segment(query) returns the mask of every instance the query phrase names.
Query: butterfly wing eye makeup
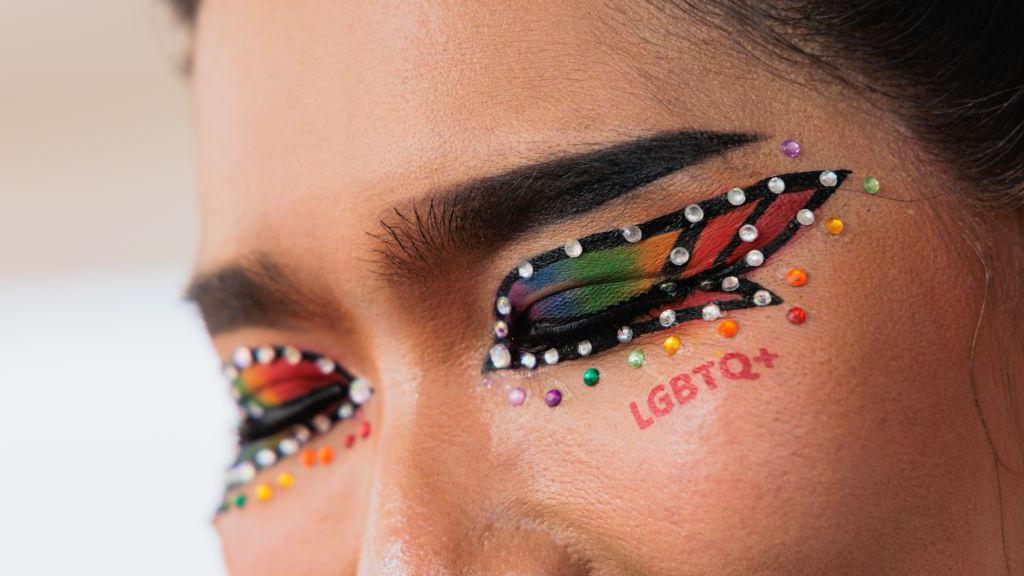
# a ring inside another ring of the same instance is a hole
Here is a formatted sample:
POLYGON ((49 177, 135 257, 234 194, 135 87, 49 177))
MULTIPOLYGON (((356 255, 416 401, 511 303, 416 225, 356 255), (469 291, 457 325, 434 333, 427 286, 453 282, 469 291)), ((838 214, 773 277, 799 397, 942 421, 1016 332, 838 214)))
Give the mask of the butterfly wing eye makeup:
POLYGON ((814 223, 816 210, 826 202, 850 172, 849 170, 792 173, 774 176, 643 223, 594 234, 525 260, 503 279, 495 299, 494 342, 483 370, 536 367, 540 360, 552 364, 601 352, 640 336, 695 319, 716 320, 723 311, 778 304, 783 301, 770 290, 744 277, 792 239, 800 228, 814 223))
POLYGON ((374 392, 365 380, 355 377, 330 357, 285 346, 263 346, 256 348, 238 348, 224 368, 224 375, 229 380, 231 393, 239 407, 241 418, 238 428, 239 452, 237 459, 228 472, 226 481, 228 490, 250 481, 259 470, 272 466, 281 459, 294 454, 315 435, 328 433, 338 421, 352 418, 374 392))

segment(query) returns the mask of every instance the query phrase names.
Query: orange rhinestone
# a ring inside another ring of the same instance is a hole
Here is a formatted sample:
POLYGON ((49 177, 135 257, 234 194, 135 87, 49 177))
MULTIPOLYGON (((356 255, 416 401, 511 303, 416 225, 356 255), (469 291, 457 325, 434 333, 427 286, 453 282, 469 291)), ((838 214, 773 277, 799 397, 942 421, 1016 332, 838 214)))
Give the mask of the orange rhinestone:
POLYGON ((310 447, 302 450, 300 454, 300 461, 303 466, 307 468, 312 468, 316 463, 316 455, 314 451, 310 447))
POLYGON ((720 335, 725 338, 733 338, 737 334, 739 327, 737 322, 728 318, 719 323, 717 327, 717 330, 720 335))
POLYGON ((680 349, 682 344, 680 339, 676 336, 670 336, 664 341, 663 346, 666 352, 670 355, 677 353, 680 349))
POLYGON ((334 457, 334 452, 332 448, 328 446, 324 446, 317 451, 317 458, 321 464, 329 464, 333 461, 334 457))
POLYGON ((839 235, 843 231, 844 227, 844 223, 841 219, 836 217, 833 217, 826 220, 825 225, 827 232, 832 235, 839 235))
POLYGON ((795 268, 788 271, 786 278, 790 286, 797 287, 804 286, 808 280, 808 275, 803 269, 795 268))

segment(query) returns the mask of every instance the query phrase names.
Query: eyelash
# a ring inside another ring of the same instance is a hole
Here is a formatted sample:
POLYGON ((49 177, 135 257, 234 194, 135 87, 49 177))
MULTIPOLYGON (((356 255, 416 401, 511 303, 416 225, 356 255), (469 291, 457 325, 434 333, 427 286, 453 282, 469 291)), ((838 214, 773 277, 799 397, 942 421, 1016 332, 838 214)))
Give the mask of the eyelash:
POLYGON ((223 372, 231 385, 231 392, 240 410, 240 421, 238 427, 238 457, 227 473, 226 483, 228 491, 251 480, 259 470, 266 468, 295 453, 315 435, 328 433, 336 422, 352 418, 374 393, 365 380, 355 377, 335 361, 323 355, 299 350, 289 346, 262 346, 257 348, 241 347, 232 356, 232 360, 224 365, 223 372))
POLYGON ((826 202, 850 172, 841 170, 785 174, 765 179, 746 188, 732 191, 638 225, 598 233, 530 258, 508 274, 497 291, 495 319, 495 339, 483 371, 534 367, 541 352, 547 364, 588 356, 630 341, 633 337, 670 328, 678 323, 699 318, 715 320, 722 311, 783 303, 777 295, 742 276, 757 267, 789 241, 801 227, 813 223, 814 211, 826 202), (711 297, 706 305, 685 307, 686 300, 701 293, 711 297), (762 231, 753 225, 765 222, 762 231), (668 306, 659 316, 655 310, 668 306))

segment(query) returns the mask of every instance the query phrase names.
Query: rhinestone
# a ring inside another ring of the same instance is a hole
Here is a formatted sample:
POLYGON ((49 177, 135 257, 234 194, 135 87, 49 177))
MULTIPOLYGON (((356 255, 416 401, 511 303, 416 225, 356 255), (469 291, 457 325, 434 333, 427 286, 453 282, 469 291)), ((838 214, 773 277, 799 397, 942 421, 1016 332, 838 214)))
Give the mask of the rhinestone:
POLYGON ((700 222, 703 218, 704 214, 702 209, 699 205, 695 204, 691 204, 684 209, 684 216, 686 220, 692 223, 700 222))
POLYGON ((872 176, 868 176, 863 180, 862 185, 864 191, 868 193, 873 195, 878 193, 880 189, 880 183, 877 178, 872 176))
POLYGON ((800 144, 796 141, 792 139, 788 139, 781 143, 781 150, 787 157, 792 158, 797 157, 800 153, 801 149, 800 144))
POLYGON ((758 306, 765 306, 771 303, 772 299, 772 296, 770 292, 766 290, 757 290, 753 295, 753 302, 758 306))
POLYGON ((238 465, 235 469, 237 479, 242 482, 249 482, 256 476, 256 466, 251 462, 247 461, 238 465))
POLYGON ((592 345, 589 340, 585 340, 578 343, 577 348, 578 353, 582 356, 588 356, 592 351, 592 345))
POLYGON ((299 450, 299 442, 292 438, 285 438, 278 443, 278 451, 285 456, 289 456, 295 453, 299 450))
POLYGON ((682 247, 675 247, 670 253, 669 257, 671 262, 675 265, 679 266, 683 265, 688 262, 690 255, 687 249, 682 247))
POLYGON ((769 190, 773 193, 778 194, 782 193, 786 187, 785 183, 780 177, 774 177, 768 180, 767 186, 769 190))
POLYGON ((263 364, 267 364, 272 363, 276 356, 275 350, 269 346, 264 346, 256 349, 256 359, 258 363, 263 364))
POLYGON ((277 457, 274 451, 267 448, 263 448, 256 452, 254 459, 257 465, 263 468, 273 465, 277 461, 277 457))
POLYGON ((733 188, 727 192, 727 199, 730 204, 734 206, 740 206, 745 202, 746 198, 744 190, 740 188, 733 188))
POLYGON ((669 309, 661 312, 659 316, 659 322, 661 326, 665 327, 669 327, 673 325, 676 321, 676 311, 669 309))
POLYGON ((550 389, 545 395, 545 402, 549 407, 553 408, 559 405, 562 399, 562 395, 560 391, 556 389, 550 389))
POLYGON ((492 347, 489 353, 491 362, 494 368, 500 369, 507 368, 511 362, 511 355, 508 349, 503 345, 499 344, 492 347))
POLYGON ((236 350, 233 355, 233 364, 239 369, 245 369, 252 365, 253 358, 252 351, 244 346, 236 350))
POLYGON ((325 357, 320 357, 316 362, 319 369, 322 374, 329 374, 335 371, 336 365, 334 361, 329 358, 325 357))
POLYGON ((509 300, 506 296, 500 296, 496 302, 496 308, 499 314, 504 315, 508 315, 511 311, 511 304, 509 300))
POLYGON ((225 365, 222 372, 223 376, 229 381, 233 381, 238 378, 239 372, 237 368, 232 365, 225 365))
POLYGON ((677 288, 677 284, 674 282, 664 282, 659 285, 659 289, 667 293, 674 293, 677 288))
POLYGON ((322 414, 314 417, 310 422, 312 426, 318 433, 325 434, 331 430, 333 423, 328 416, 322 414))
POLYGON ((300 425, 296 425, 292 430, 292 434, 297 441, 301 443, 305 443, 309 441, 312 435, 310 430, 306 426, 300 425))
POLYGON ((337 413, 338 418, 344 420, 350 418, 354 415, 355 409, 353 405, 348 402, 344 403, 338 408, 337 413))
POLYGON ((564 245, 564 250, 567 256, 574 258, 578 257, 582 254, 583 250, 581 243, 577 240, 572 240, 564 245))
POLYGON ((494 330, 494 334, 499 338, 504 338, 508 336, 508 326, 506 322, 502 321, 495 322, 494 330))
POLYGON ((526 391, 521 387, 516 387, 511 390, 508 397, 511 405, 515 406, 519 406, 523 404, 526 400, 526 391))
POLYGON ((537 364, 537 360, 535 355, 531 353, 523 353, 520 358, 520 365, 526 368, 531 369, 535 368, 537 364))
POLYGON ((739 279, 735 276, 730 276, 725 278, 721 282, 721 286, 722 290, 728 292, 735 291, 739 286, 739 279))
POLYGON ((286 347, 283 352, 283 356, 288 365, 295 365, 299 364, 302 360, 302 353, 297 349, 293 347, 286 347))
POLYGON ((702 316, 703 320, 708 321, 714 321, 720 318, 722 313, 720 307, 716 304, 712 303, 707 305, 703 307, 702 312, 702 316))
POLYGON ((638 242, 642 237, 642 232, 640 228, 636 225, 632 225, 626 227, 622 229, 622 233, 623 237, 627 242, 632 243, 638 242))
POLYGON ((741 240, 745 242, 752 242, 757 239, 758 235, 758 230, 754 225, 746 224, 740 227, 738 234, 741 240))
POLYGON ((645 361, 645 353, 640 349, 633 349, 629 354, 627 358, 627 364, 631 367, 636 368, 640 368, 644 365, 645 361))
POLYGON ((758 250, 752 250, 745 255, 745 261, 747 265, 754 267, 760 266, 764 261, 765 258, 762 252, 758 250))
POLYGON ((807 226, 813 224, 815 219, 814 213, 810 210, 805 208, 797 212, 796 218, 798 222, 802 225, 807 226))
POLYGON ((628 326, 622 326, 617 332, 617 338, 620 343, 627 343, 631 341, 633 337, 633 333, 632 329, 628 326))
POLYGON ((534 271, 532 265, 529 261, 525 261, 519 265, 517 269, 518 273, 521 278, 528 279, 532 277, 534 271))
POLYGON ((250 416, 257 419, 261 418, 264 414, 264 410, 262 406, 255 402, 250 402, 247 406, 247 411, 250 416))
POLYGON ((825 171, 820 174, 819 179, 820 183, 824 186, 828 187, 832 187, 836 185, 838 180, 837 176, 834 172, 830 171, 825 171))
POLYGON ((551 365, 556 364, 559 360, 559 354, 558 350, 554 348, 550 348, 544 352, 543 356, 545 363, 551 365))
POLYGON ((672 355, 676 353, 680 350, 682 344, 680 339, 676 336, 669 336, 663 343, 663 347, 668 354, 672 355))
POLYGON ((371 397, 373 393, 373 390, 367 381, 361 378, 354 379, 349 386, 348 395, 354 404, 361 405, 367 402, 371 397))

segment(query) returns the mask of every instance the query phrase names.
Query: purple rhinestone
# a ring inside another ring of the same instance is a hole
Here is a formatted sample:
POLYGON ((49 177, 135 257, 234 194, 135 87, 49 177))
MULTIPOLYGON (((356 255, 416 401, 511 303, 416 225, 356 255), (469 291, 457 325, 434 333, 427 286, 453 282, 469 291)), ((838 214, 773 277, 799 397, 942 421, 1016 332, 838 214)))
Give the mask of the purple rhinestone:
POLYGON ((545 401, 548 406, 553 408, 559 405, 562 399, 562 395, 560 391, 556 389, 552 389, 547 392, 545 396, 545 401))
POLYGON ((509 392, 509 399, 510 403, 514 406, 520 406, 525 402, 526 398, 526 393, 524 389, 520 387, 516 387, 509 392))
POLYGON ((784 141, 781 145, 781 149, 784 154, 790 158, 794 158, 799 155, 801 150, 800 145, 798 142, 792 139, 789 139, 784 141))

